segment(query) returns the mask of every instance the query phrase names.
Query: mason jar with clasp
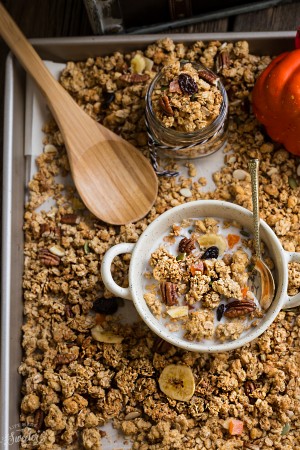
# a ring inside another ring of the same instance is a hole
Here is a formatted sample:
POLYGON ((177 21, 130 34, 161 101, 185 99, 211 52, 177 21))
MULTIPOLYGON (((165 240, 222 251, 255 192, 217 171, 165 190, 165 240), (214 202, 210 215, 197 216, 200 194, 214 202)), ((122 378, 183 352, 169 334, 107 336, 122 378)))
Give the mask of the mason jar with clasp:
POLYGON ((223 148, 226 144, 228 120, 228 99, 226 91, 218 76, 209 69, 198 63, 190 63, 186 61, 180 64, 178 76, 178 67, 173 81, 169 82, 170 74, 166 81, 166 72, 167 68, 163 68, 152 81, 147 91, 145 116, 150 148, 155 153, 178 159, 191 159, 205 157, 223 148), (218 98, 220 102, 218 115, 211 120, 203 123, 199 120, 200 125, 197 129, 190 131, 187 124, 186 131, 184 120, 189 121, 190 119, 188 102, 200 102, 200 106, 191 103, 191 110, 201 112, 204 108, 209 109, 203 104, 205 95, 200 92, 201 86, 208 90, 208 85, 214 85, 213 90, 218 93, 218 98), (191 78, 196 79, 188 75, 189 71, 193 74, 197 73, 196 80, 201 80, 196 87, 190 79, 191 90, 187 89, 183 82, 187 80, 187 75, 191 78), (176 97, 175 107, 172 107, 172 98, 173 92, 176 97), (197 93, 191 95, 193 85, 194 90, 198 89, 197 93), (173 125, 177 121, 180 125, 179 129, 173 125), (181 96, 183 105, 181 110, 180 106, 181 96))

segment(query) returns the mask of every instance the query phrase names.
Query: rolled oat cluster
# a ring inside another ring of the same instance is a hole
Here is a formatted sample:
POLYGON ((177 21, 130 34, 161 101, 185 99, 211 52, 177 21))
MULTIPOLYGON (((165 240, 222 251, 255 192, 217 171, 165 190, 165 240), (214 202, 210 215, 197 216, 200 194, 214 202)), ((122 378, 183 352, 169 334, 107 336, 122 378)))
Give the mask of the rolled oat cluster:
MULTIPOLYGON (((141 321, 131 325, 121 323, 114 308, 99 312, 99 298, 112 299, 112 294, 105 289, 100 276, 100 266, 104 254, 111 246, 120 242, 136 242, 149 223, 169 208, 191 200, 216 199, 232 201, 251 210, 251 188, 247 165, 249 158, 258 158, 260 162, 260 186, 261 216, 277 234, 285 250, 300 251, 300 197, 299 160, 291 155, 281 146, 272 142, 251 113, 251 91, 256 78, 271 60, 269 56, 262 57, 249 53, 248 43, 196 42, 188 46, 165 38, 150 45, 143 51, 92 58, 82 62, 69 62, 61 76, 61 83, 88 114, 140 148, 148 156, 147 137, 144 119, 145 95, 148 85, 161 68, 184 59, 202 64, 218 73, 227 91, 230 103, 229 133, 223 169, 213 174, 215 189, 208 192, 205 188, 207 179, 199 176, 193 163, 181 168, 181 176, 175 179, 160 177, 157 201, 147 216, 138 222, 119 227, 106 225, 89 214, 80 200, 74 187, 57 182, 57 176, 69 174, 69 165, 61 134, 53 121, 45 125, 45 150, 37 159, 38 171, 29 184, 30 195, 24 217, 25 253, 23 285, 24 293, 23 359, 19 371, 23 378, 20 422, 24 423, 24 437, 19 448, 46 450, 75 449, 96 450, 127 446, 122 443, 111 444, 102 426, 110 420, 133 450, 155 450, 194 449, 217 450, 246 449, 259 450, 276 449, 295 450, 300 448, 300 386, 299 377, 300 321, 299 310, 282 312, 264 334, 253 342, 235 351, 222 354, 201 354, 186 352, 158 339, 141 321), (166 374, 176 375, 174 386, 183 388, 188 384, 188 395, 172 398, 165 386, 166 374), (144 64, 141 73, 132 72, 131 62, 137 53, 151 60, 154 64, 144 64), (55 205, 48 211, 39 207, 50 197, 55 205), (34 443, 29 436, 36 435, 34 443)), ((122 255, 114 259, 113 274, 119 285, 126 286, 130 255, 122 255)), ((294 261, 289 268, 289 295, 300 290, 300 264, 294 261)), ((170 170, 178 169, 173 161, 161 161, 170 170)))

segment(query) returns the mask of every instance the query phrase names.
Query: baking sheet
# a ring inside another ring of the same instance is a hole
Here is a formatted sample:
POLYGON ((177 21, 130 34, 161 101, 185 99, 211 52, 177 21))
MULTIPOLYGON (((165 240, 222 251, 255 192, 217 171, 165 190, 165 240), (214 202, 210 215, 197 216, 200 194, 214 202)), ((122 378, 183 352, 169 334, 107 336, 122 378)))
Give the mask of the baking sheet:
MULTIPOLYGON (((17 371, 21 358, 22 293, 21 289, 23 266, 23 238, 22 229, 26 179, 30 177, 35 169, 34 156, 43 150, 41 126, 47 115, 47 108, 33 86, 26 88, 24 72, 10 54, 7 60, 5 102, 3 194, 2 260, 1 365, 1 420, 0 443, 3 450, 18 449, 20 388, 21 381, 17 371), (27 108, 25 114, 25 98, 27 94, 27 108)), ((55 64, 50 69, 54 71, 61 68, 57 63, 69 60, 85 59, 89 56, 108 54, 114 51, 129 51, 144 47, 151 42, 164 37, 164 35, 150 35, 146 36, 126 36, 126 40, 121 36, 109 36, 98 38, 73 38, 32 40, 41 57, 52 60, 55 64)), ((198 40, 208 41, 216 39, 230 41, 245 39, 249 41, 251 53, 268 54, 277 54, 282 51, 293 49, 294 31, 289 32, 201 34, 167 35, 176 41, 189 43, 198 40)), ((210 166, 215 171, 222 166, 224 154, 219 152, 209 157, 199 160, 197 178, 208 173, 210 166)), ((122 438, 118 443, 114 442, 116 437, 110 434, 103 446, 104 449, 128 448, 122 438)), ((209 177, 206 189, 212 189, 213 181, 209 177)), ((183 175, 188 170, 180 163, 183 175)), ((126 308, 133 305, 127 304, 126 308)))

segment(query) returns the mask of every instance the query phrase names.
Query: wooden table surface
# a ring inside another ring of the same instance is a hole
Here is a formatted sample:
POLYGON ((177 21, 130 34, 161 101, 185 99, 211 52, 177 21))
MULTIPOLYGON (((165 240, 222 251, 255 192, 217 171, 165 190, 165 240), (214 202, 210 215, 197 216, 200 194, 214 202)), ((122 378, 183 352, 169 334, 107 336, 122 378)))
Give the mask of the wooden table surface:
MULTIPOLYGON (((83 0, 6 0, 2 2, 21 29, 28 38, 58 37, 71 36, 89 36, 93 34, 83 0)), ((184 28, 172 30, 174 32, 207 32, 248 31, 266 31, 295 30, 300 24, 300 1, 283 2, 276 6, 258 11, 201 23, 184 28)), ((0 177, 2 177, 3 133, 3 103, 5 60, 9 50, 0 38, 0 147, 1 153, 0 160, 1 168, 0 177)), ((245 0, 245 4, 252 2, 245 0)))

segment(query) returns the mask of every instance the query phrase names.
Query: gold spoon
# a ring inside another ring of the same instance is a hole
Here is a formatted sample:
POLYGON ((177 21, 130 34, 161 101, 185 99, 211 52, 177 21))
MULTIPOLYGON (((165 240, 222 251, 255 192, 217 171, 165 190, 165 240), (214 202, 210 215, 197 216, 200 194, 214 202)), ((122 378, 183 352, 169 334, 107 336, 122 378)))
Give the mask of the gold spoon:
POLYGON ((146 215, 152 207, 157 195, 158 184, 157 177, 150 163, 138 149, 89 117, 76 103, 60 84, 55 80, 31 45, 14 22, 0 2, 0 33, 7 44, 28 73, 32 76, 42 92, 62 134, 67 151, 73 179, 78 192, 86 206, 95 216, 106 222, 119 225, 137 221, 146 215))
POLYGON ((258 173, 259 161, 256 159, 254 159, 249 161, 248 165, 251 177, 252 192, 253 214, 253 229, 254 237, 255 259, 255 269, 260 273, 261 287, 261 293, 260 304, 263 310, 267 310, 271 304, 274 297, 275 291, 275 285, 272 273, 262 258, 260 243, 260 228, 259 205, 259 199, 258 192, 259 194, 258 173))

